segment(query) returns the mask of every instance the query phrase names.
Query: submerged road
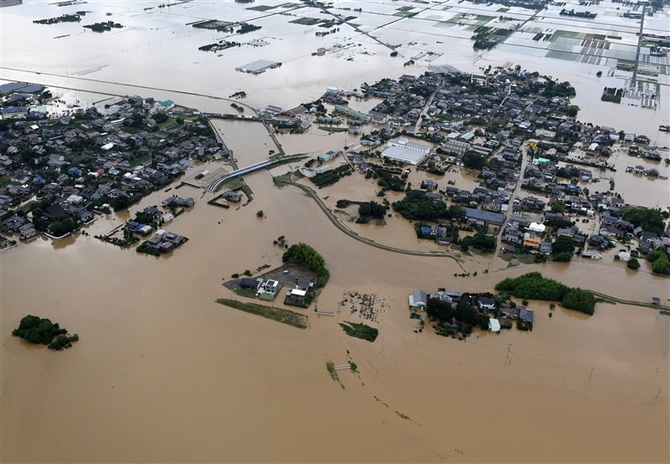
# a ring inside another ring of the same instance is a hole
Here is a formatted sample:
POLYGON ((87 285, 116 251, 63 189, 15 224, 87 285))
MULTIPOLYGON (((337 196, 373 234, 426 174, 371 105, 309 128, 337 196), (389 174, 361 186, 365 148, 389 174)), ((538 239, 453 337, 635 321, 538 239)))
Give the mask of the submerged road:
POLYGON ((290 181, 284 181, 286 184, 294 186, 302 190, 315 200, 320 209, 325 213, 328 218, 339 230, 360 242, 380 249, 396 253, 418 256, 451 258, 459 264, 464 271, 461 265, 462 260, 460 253, 436 251, 421 251, 402 249, 378 243, 371 239, 362 237, 342 224, 321 199, 312 188, 290 181))

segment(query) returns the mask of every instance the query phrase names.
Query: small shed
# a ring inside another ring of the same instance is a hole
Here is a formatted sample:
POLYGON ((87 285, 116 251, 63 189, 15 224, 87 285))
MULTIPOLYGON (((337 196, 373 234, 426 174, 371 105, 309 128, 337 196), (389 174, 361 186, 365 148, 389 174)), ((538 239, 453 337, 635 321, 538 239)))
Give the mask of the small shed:
POLYGON ((494 318, 490 319, 489 320, 488 326, 490 331, 495 332, 500 332, 501 327, 498 319, 492 319, 494 318))

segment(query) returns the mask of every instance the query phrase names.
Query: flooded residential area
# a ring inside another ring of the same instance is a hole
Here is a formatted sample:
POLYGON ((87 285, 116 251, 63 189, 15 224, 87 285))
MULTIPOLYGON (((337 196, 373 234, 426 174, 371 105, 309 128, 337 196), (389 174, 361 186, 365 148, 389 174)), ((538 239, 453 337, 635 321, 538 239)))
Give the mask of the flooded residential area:
POLYGON ((500 3, 383 1, 303 2, 46 2, 27 0, 0 3, 0 260, 1 462, 668 462, 670 458, 670 237, 670 127, 668 4, 505 2, 500 3), (49 319, 78 338, 62 352, 17 331, 27 314, 49 319))

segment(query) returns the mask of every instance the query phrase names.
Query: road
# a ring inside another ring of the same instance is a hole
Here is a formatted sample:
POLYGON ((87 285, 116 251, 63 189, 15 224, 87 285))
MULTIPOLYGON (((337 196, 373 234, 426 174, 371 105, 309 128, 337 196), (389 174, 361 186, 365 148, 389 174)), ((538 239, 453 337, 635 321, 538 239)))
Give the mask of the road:
POLYGON ((415 135, 419 131, 423 117, 427 112, 436 94, 440 89, 444 82, 443 78, 438 85, 435 90, 430 96, 426 102, 418 118, 414 128, 415 135))
MULTIPOLYGON (((523 145, 521 148, 521 165, 518 180, 514 189, 510 196, 508 204, 508 209, 505 215, 505 219, 498 232, 496 239, 496 251, 500 250, 502 246, 502 236, 507 225, 513 213, 514 200, 517 196, 521 187, 523 177, 528 161, 527 145, 523 145)), ((495 257, 495 253, 488 265, 489 271, 492 262, 495 257)))

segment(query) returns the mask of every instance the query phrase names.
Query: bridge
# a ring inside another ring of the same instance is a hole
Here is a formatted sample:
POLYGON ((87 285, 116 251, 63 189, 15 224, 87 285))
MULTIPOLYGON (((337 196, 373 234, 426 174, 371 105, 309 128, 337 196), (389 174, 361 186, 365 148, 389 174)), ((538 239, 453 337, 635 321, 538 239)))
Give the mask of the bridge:
POLYGON ((271 160, 266 160, 252 164, 252 165, 229 172, 222 175, 217 178, 204 187, 206 192, 215 192, 219 185, 226 180, 237 177, 254 172, 280 162, 286 162, 287 160, 302 159, 305 155, 300 154, 298 155, 293 155, 271 160))

